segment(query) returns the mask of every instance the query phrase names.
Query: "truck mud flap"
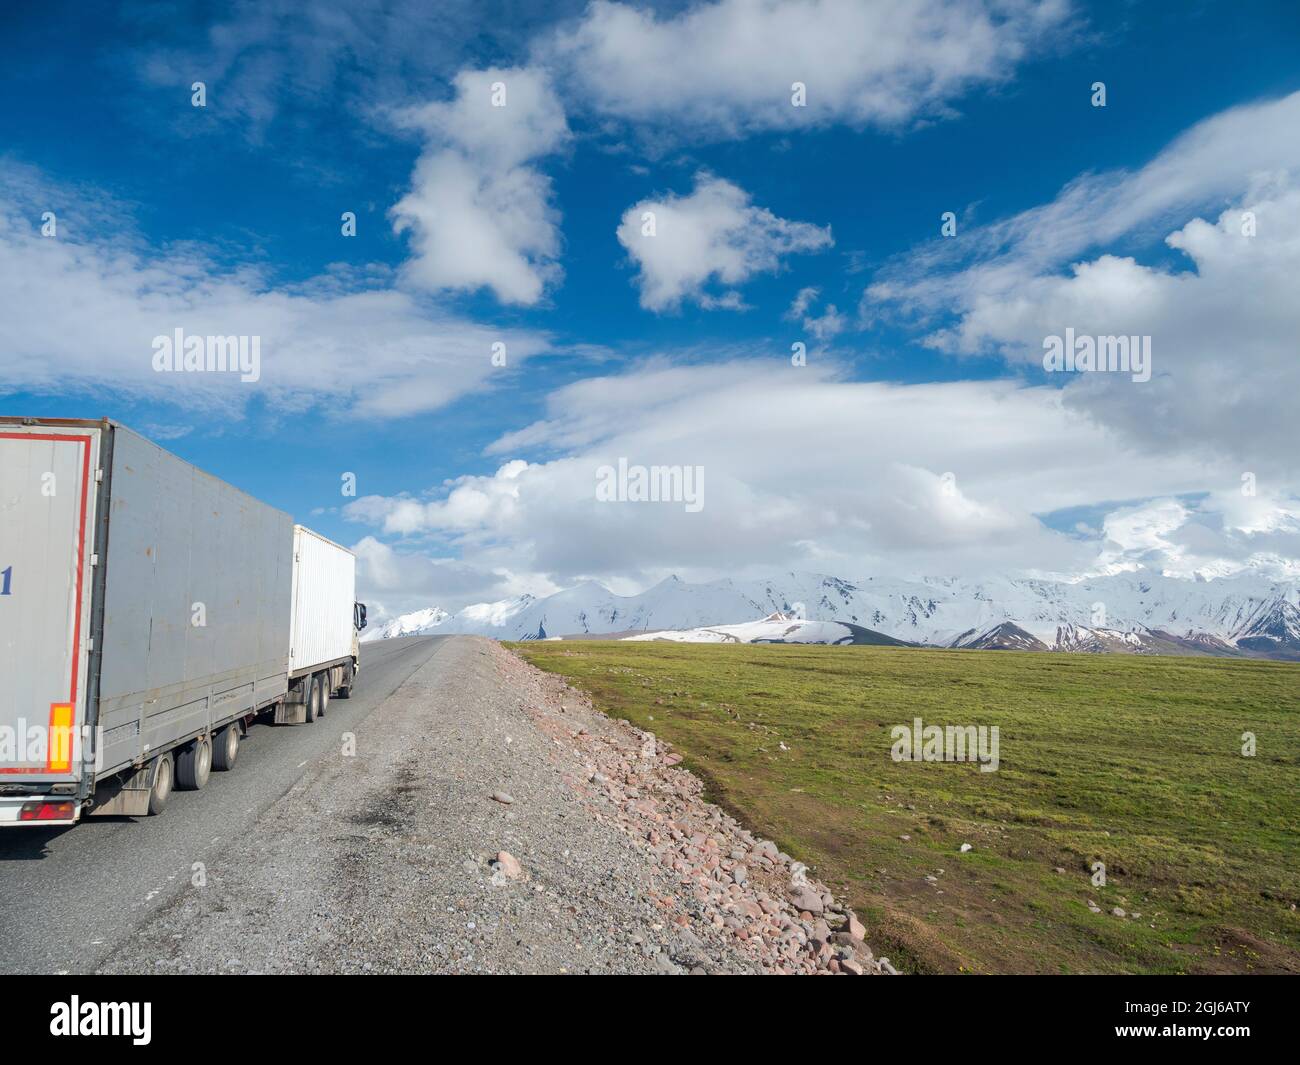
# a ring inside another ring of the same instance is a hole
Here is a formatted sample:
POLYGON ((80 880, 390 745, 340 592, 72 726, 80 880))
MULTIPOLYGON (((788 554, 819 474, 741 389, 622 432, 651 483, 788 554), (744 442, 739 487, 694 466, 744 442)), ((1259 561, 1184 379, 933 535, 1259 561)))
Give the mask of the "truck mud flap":
POLYGON ((107 816, 147 816, 149 811, 149 799, 152 783, 152 776, 156 762, 131 774, 122 776, 98 785, 95 794, 95 803, 83 814, 88 817, 107 816))
POLYGON ((275 708, 273 720, 275 725, 290 724, 305 724, 307 719, 307 700, 309 688, 310 675, 295 687, 291 686, 284 700, 278 703, 275 708))

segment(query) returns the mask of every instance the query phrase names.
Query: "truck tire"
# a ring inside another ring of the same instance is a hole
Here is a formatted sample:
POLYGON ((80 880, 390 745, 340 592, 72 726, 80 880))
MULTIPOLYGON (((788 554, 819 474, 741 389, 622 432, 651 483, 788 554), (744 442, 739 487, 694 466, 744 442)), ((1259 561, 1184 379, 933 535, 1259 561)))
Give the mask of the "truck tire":
POLYGON ((176 786, 183 790, 199 790, 207 783, 212 765, 212 748, 208 737, 200 737, 194 741, 181 751, 176 762, 176 786))
POLYGON ((319 712, 320 717, 325 716, 330 697, 331 683, 330 679, 332 674, 327 670, 318 674, 318 682, 320 695, 319 712))
POLYGON ((337 697, 343 699, 347 699, 351 697, 352 687, 354 676, 354 665, 350 662, 344 666, 344 674, 343 681, 337 693, 337 697))
POLYGON ((216 734, 213 745, 212 768, 218 771, 227 771, 233 768, 238 754, 240 743, 240 734, 238 722, 233 722, 227 725, 216 734))
POLYGON ((174 777, 172 755, 168 752, 157 759, 153 772, 148 804, 148 816, 154 816, 160 814, 164 808, 173 789, 174 777))
POLYGON ((315 721, 319 715, 319 686, 318 679, 313 674, 303 679, 307 689, 305 708, 305 718, 307 724, 315 721))

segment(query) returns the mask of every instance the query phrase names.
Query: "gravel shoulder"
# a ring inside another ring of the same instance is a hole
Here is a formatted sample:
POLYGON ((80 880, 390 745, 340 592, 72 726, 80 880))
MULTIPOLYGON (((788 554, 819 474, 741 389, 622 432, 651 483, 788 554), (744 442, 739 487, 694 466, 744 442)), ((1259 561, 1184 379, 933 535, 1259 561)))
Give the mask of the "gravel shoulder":
MULTIPOLYGON (((775 971, 888 971, 860 941, 855 921, 772 845, 758 841, 699 796, 700 786, 653 737, 594 712, 558 678, 539 672, 487 638, 445 639, 424 666, 305 772, 296 785, 245 834, 194 868, 191 886, 123 943, 101 967, 100 972, 433 973, 737 973, 775 971)), ((311 728, 331 728, 329 714, 311 728)))

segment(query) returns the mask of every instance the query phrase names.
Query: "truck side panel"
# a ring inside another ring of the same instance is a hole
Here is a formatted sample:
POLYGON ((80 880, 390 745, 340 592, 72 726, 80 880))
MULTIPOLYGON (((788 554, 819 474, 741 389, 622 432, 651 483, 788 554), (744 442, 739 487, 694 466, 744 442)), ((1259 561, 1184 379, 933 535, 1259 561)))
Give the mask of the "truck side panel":
POLYGON ((117 427, 114 434, 99 710, 103 736, 102 777, 153 751, 267 704, 286 692, 293 533, 289 517, 186 463, 125 428, 117 427))

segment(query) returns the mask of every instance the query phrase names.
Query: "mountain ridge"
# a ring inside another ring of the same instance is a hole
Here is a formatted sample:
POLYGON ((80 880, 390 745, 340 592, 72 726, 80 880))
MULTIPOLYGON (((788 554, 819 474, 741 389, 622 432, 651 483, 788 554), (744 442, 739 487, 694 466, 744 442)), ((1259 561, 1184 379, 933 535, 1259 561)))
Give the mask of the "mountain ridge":
POLYGON ((873 576, 854 581, 823 574, 791 572, 763 580, 724 579, 696 584, 670 577, 634 596, 619 596, 591 580, 542 598, 527 596, 470 606, 451 614, 436 607, 395 618, 366 636, 367 641, 418 632, 469 633, 513 640, 601 634, 680 631, 744 625, 774 614, 859 627, 905 643, 944 647, 1045 649, 1091 653, 1220 654, 1300 659, 1300 585, 1250 576, 1195 582, 1150 574, 1119 574, 1072 582, 1002 577, 980 580, 935 577, 909 580, 873 576))

